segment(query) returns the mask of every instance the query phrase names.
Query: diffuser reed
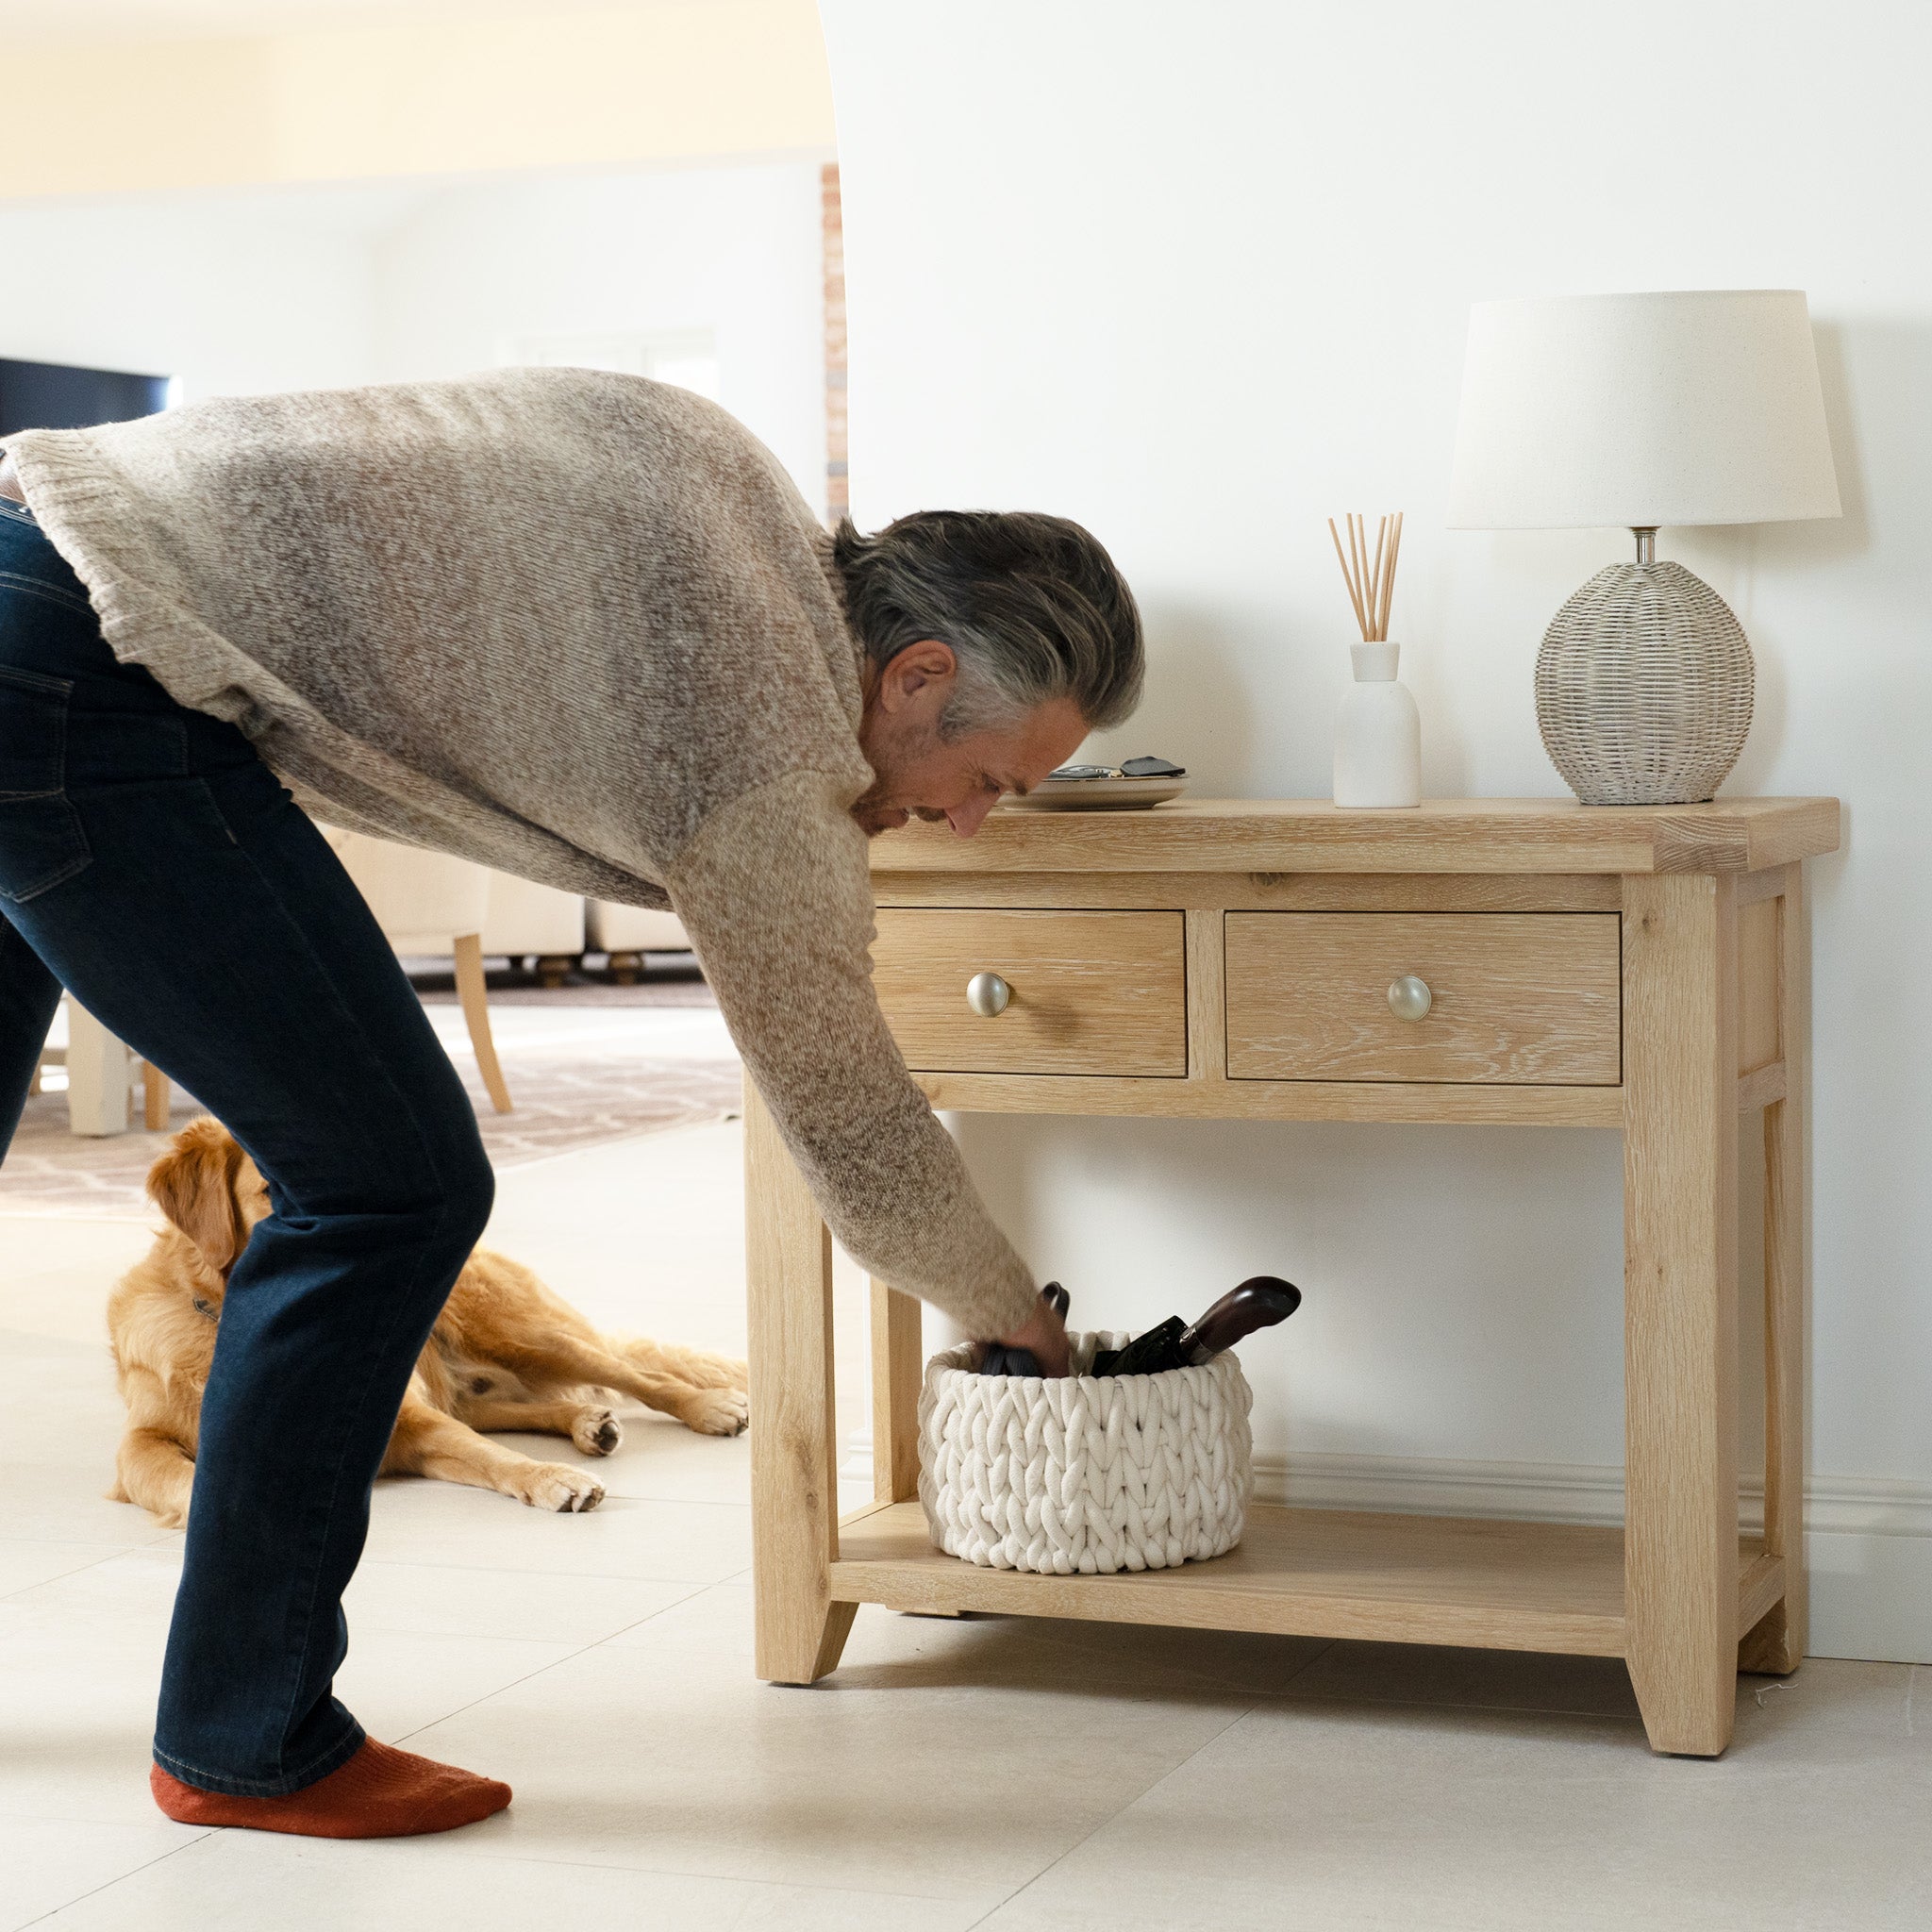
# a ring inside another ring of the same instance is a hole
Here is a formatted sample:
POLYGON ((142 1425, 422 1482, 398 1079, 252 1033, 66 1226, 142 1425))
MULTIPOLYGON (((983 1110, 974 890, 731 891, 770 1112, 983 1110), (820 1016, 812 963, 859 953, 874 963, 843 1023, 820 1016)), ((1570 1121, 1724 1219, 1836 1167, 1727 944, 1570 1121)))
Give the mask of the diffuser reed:
POLYGON ((1365 520, 1357 513, 1347 514, 1348 546, 1346 554, 1332 517, 1327 522, 1364 642, 1386 641, 1403 525, 1402 512, 1381 517, 1372 563, 1367 541, 1365 520))

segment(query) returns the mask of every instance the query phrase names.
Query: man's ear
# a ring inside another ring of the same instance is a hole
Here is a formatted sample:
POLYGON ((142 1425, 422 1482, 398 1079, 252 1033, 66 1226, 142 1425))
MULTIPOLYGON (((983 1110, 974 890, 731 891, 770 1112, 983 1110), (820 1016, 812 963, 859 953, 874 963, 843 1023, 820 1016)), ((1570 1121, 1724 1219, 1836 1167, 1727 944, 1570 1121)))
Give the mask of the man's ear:
POLYGON ((937 708, 942 706, 958 672, 958 659, 951 646, 941 641, 927 638, 900 648, 879 673, 878 707, 890 715, 912 708, 922 700, 937 708))
POLYGON ((233 1185, 242 1158, 242 1148, 217 1121, 205 1116, 183 1128, 148 1174, 147 1191, 170 1223, 188 1237, 209 1265, 219 1272, 228 1268, 245 1244, 246 1233, 233 1185))

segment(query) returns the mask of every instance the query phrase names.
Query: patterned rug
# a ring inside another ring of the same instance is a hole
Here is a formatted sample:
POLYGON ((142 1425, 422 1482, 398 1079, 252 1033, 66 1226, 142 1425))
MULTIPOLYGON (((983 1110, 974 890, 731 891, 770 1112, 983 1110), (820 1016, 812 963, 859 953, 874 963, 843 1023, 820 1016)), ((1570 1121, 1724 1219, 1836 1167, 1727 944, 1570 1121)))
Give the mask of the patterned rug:
MULTIPOLYGON (((499 1173, 584 1148, 682 1124, 735 1117, 741 1106, 741 1071, 736 1060, 654 1058, 590 1052, 571 1056, 525 1050, 502 1057, 515 1111, 505 1117, 492 1111, 467 1053, 454 1059, 471 1093, 490 1157, 499 1173)), ((0 1170, 0 1214, 151 1221, 155 1211, 142 1191, 145 1173, 166 1143, 167 1135, 141 1130, 104 1139, 78 1139, 69 1131, 65 1093, 53 1091, 30 1099, 19 1130, 0 1170)), ((192 1098, 175 1091, 170 1116, 176 1128, 200 1110, 192 1098)))

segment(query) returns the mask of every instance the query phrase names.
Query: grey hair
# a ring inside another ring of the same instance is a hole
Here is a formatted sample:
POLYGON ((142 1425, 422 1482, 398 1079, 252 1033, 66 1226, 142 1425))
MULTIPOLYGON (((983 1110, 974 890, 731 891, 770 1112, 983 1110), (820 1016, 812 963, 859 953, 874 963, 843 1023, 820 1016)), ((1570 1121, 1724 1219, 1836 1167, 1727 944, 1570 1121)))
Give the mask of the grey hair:
POLYGON ((869 659, 881 669, 905 648, 928 638, 947 643, 959 662, 958 687, 940 724, 947 740, 1009 724, 1023 713, 1058 697, 1070 700, 1091 728, 1123 723, 1139 702, 1145 669, 1141 622, 1131 591, 1098 541, 1073 521, 1034 512, 923 511, 905 516, 868 537, 844 519, 834 533, 834 560, 842 580, 852 625, 869 659))

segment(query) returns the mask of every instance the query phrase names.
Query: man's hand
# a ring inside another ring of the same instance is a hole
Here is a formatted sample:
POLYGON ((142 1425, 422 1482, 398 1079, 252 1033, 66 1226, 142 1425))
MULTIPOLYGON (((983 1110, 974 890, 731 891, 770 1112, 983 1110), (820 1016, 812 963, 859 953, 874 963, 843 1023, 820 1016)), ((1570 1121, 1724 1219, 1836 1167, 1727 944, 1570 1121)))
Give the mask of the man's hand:
POLYGON ((1060 1379, 1069 1374, 1069 1345, 1062 1318, 1051 1304, 1042 1299, 1031 1320, 1023 1327, 996 1339, 1008 1346, 1030 1351, 1040 1365, 1042 1376, 1060 1379))

